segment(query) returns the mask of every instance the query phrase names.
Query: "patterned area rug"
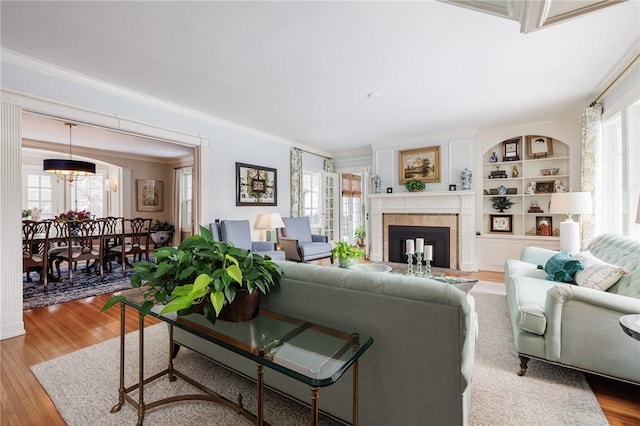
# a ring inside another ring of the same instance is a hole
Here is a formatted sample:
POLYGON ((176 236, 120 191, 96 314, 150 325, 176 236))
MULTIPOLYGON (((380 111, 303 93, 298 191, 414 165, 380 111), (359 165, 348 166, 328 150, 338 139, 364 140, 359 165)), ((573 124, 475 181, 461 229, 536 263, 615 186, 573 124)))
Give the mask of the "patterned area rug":
MULTIPOLYGON (((531 359, 526 377, 517 376, 518 361, 508 317, 503 284, 479 282, 471 292, 475 299, 480 326, 471 392, 470 426, 568 425, 593 426, 608 425, 607 421, 582 373, 531 359)), ((117 401, 118 377, 118 338, 33 366, 31 369, 49 395, 64 419, 70 425, 100 424, 105 425, 135 424, 137 412, 128 404, 116 413, 110 415, 109 410, 117 401)), ((255 388, 253 383, 182 347, 176 362, 177 368, 232 400, 242 392, 245 405, 252 413, 255 406, 255 388)), ((227 408, 207 402, 183 402, 152 409, 145 417, 145 424, 163 424, 231 426, 252 424, 227 408)), ((273 392, 267 392, 265 399, 265 419, 273 425, 309 425, 308 409, 273 392)), ((148 328, 145 334, 145 368, 147 376, 166 368, 166 325, 160 324, 148 328)), ((195 392, 193 387, 179 379, 171 383, 166 380, 159 380, 145 387, 145 400, 150 401, 163 396, 195 392)), ((136 360, 137 333, 129 333, 127 337, 127 360, 136 360)), ((127 361, 126 377, 137 377, 135 362, 127 361)), ((329 425, 335 422, 325 418, 322 424, 329 425)), ((437 419, 437 413, 425 413, 425 419, 431 415, 437 419)))
POLYGON ((109 293, 125 289, 130 288, 130 272, 123 276, 119 265, 114 265, 113 272, 104 274, 104 281, 101 281, 99 276, 92 273, 87 273, 84 269, 80 268, 74 272, 73 277, 74 281, 72 287, 69 286, 68 275, 68 270, 66 266, 61 267, 62 282, 48 282, 48 291, 45 291, 42 284, 39 280, 39 275, 36 271, 31 273, 32 282, 26 282, 26 274, 23 274, 23 310, 27 310, 74 300, 97 295, 109 293))

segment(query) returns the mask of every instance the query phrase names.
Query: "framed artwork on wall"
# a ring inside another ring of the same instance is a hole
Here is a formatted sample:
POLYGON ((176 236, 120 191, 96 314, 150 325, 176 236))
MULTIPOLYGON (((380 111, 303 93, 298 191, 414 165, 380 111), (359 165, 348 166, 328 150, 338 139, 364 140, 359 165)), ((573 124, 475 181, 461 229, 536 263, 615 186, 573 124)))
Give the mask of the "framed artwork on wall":
POLYGON ((399 152, 399 183, 403 184, 410 180, 415 179, 425 183, 435 183, 440 182, 440 146, 429 147, 402 151, 399 152))
POLYGON ((502 161, 520 161, 520 149, 521 139, 519 136, 518 138, 514 138, 506 140, 502 142, 503 146, 503 157, 502 161))
POLYGON ((532 158, 545 157, 553 154, 552 138, 541 136, 527 136, 527 155, 532 158))
POLYGON ((513 233, 512 226, 512 219, 513 215, 490 215, 491 227, 490 226, 491 232, 509 233, 513 233))
POLYGON ((138 179, 136 182, 136 207, 137 211, 163 211, 163 181, 158 180, 138 179))
POLYGON ((236 206, 254 206, 258 205, 269 206, 277 206, 277 169, 236 162, 236 206))

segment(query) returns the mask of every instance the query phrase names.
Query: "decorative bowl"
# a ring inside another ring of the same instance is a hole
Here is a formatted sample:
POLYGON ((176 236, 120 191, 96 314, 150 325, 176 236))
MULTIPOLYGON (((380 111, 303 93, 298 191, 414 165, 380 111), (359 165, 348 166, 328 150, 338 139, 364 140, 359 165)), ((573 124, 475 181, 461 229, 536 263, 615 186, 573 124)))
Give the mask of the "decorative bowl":
POLYGON ((551 174, 551 170, 549 169, 541 169, 540 172, 543 176, 547 176, 551 174))
POLYGON ((551 175, 557 175, 559 172, 559 168, 553 168, 549 169, 551 175))

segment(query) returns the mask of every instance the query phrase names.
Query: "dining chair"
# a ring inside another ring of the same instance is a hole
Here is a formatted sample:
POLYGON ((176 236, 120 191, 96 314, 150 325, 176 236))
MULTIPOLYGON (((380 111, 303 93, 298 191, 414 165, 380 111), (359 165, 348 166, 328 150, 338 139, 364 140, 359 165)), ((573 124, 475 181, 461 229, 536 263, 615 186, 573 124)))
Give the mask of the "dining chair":
POLYGON ((48 289, 48 269, 47 254, 49 231, 51 224, 49 221, 39 221, 23 220, 22 225, 23 241, 22 245, 23 259, 23 272, 27 274, 27 281, 31 281, 30 273, 34 271, 38 272, 45 291, 48 289))
POLYGON ((108 216, 108 217, 103 218, 103 227, 104 225, 103 237, 104 265, 110 273, 112 270, 112 262, 117 259, 116 255, 109 250, 114 247, 120 244, 121 235, 122 233, 121 229, 123 225, 123 217, 108 216))
POLYGON ((125 276, 127 266, 132 267, 130 262, 127 257, 132 256, 134 262, 137 260, 142 260, 142 256, 144 255, 145 260, 149 261, 150 237, 150 230, 152 218, 135 218, 131 219, 122 219, 121 238, 120 243, 109 250, 111 254, 120 259, 122 263, 122 272, 125 276))
POLYGON ((73 286, 73 276, 74 264, 84 260, 87 264, 86 271, 89 272, 93 268, 100 276, 101 280, 104 280, 103 259, 103 241, 104 221, 101 219, 86 219, 75 221, 67 221, 68 244, 67 249, 57 256, 56 263, 56 268, 60 276, 60 271, 59 266, 62 261, 66 261, 68 265, 69 277, 69 285, 73 286), (95 262, 90 266, 88 262, 92 260, 95 262))
POLYGON ((57 263, 58 267, 56 268, 57 274, 57 278, 54 274, 54 263, 60 254, 68 251, 69 238, 68 237, 68 228, 65 222, 53 220, 50 227, 49 236, 48 249, 47 253, 48 269, 53 277, 58 280, 61 279, 59 267, 59 262, 57 263))

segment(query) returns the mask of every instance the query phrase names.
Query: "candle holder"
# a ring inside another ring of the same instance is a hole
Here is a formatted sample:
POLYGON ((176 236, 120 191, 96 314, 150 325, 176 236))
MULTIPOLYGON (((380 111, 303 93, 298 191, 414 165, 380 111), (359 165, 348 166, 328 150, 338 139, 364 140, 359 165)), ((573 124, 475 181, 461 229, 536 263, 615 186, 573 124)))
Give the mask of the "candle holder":
POLYGON ((416 264, 417 266, 416 275, 420 276, 423 275, 423 266, 422 262, 423 258, 423 253, 421 252, 417 252, 416 255, 416 264))
POLYGON ((432 277, 431 268, 431 260, 427 259, 426 259, 425 272, 425 276, 430 277, 432 277))
POLYGON ((407 270, 407 275, 413 275, 413 254, 407 253, 406 252, 407 258, 407 265, 408 263, 407 270))

